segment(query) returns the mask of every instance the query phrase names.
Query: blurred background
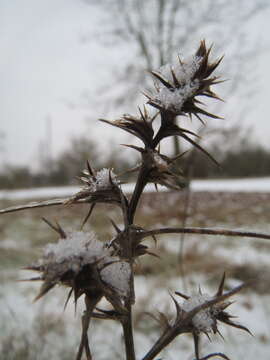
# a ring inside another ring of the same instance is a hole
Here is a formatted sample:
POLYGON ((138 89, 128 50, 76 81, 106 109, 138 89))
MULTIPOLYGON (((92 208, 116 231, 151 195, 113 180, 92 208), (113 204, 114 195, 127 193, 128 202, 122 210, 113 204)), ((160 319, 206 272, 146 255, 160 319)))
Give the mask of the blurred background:
MULTIPOLYGON (((123 113, 138 114, 138 105, 142 106, 146 100, 141 92, 152 86, 150 71, 172 61, 193 55, 202 39, 206 39, 207 45, 213 44, 212 60, 225 56, 216 73, 225 81, 214 89, 225 101, 207 102, 206 110, 226 119, 204 119, 208 126, 202 127, 198 120, 179 119, 180 124, 200 132, 202 145, 221 163, 221 170, 204 155, 192 150, 187 153, 180 165, 189 179, 196 178, 184 191, 152 192, 147 190, 140 203, 135 223, 147 229, 170 226, 182 227, 186 226, 231 228, 270 233, 270 160, 268 106, 269 102, 270 64, 270 0, 0 0, 0 209, 18 205, 34 200, 68 195, 79 189, 69 185, 79 184, 76 179, 88 158, 94 168, 113 167, 117 174, 137 163, 136 152, 120 147, 121 143, 137 144, 130 136, 120 130, 98 121, 99 118, 118 119, 123 113)), ((144 256, 136 263, 134 320, 137 355, 140 359, 157 338, 161 327, 147 312, 157 315, 159 310, 172 317, 174 307, 169 295, 176 290, 188 294, 196 292, 199 286, 208 294, 214 294, 225 270, 227 275, 226 290, 247 280, 258 279, 253 286, 237 295, 230 311, 241 324, 250 328, 254 337, 235 329, 221 326, 220 330, 226 340, 213 336, 213 342, 201 339, 202 356, 220 350, 232 359, 268 359, 270 351, 270 276, 269 272, 270 244, 268 240, 194 235, 180 236, 159 236, 156 245, 151 240, 147 244, 161 259, 144 256)), ((20 269, 36 261, 46 243, 58 241, 56 235, 40 218, 56 219, 65 230, 79 229, 89 209, 87 204, 46 208, 0 215, 0 360, 74 360, 80 336, 80 319, 84 303, 79 301, 76 316, 71 300, 63 314, 63 307, 67 294, 65 289, 55 288, 51 293, 32 305, 40 284, 36 282, 17 282, 18 279, 29 279, 32 274, 20 269)), ((91 324, 89 334, 94 357, 98 359, 124 359, 121 328, 115 322, 94 320, 91 324)), ((122 218, 119 209, 99 204, 84 230, 94 230, 101 241, 111 240, 114 234, 109 218, 122 228, 122 218)), ((185 335, 161 353, 163 359, 194 359, 193 339, 185 335)), ((169 141, 162 142, 161 153, 171 154, 189 149, 186 143, 169 141)), ((128 196, 132 187, 122 188, 128 196)), ((105 308, 109 305, 102 302, 99 307, 105 308)))
MULTIPOLYGON (((88 157, 95 167, 112 166, 120 170, 124 169, 136 162, 136 155, 130 150, 122 151, 118 144, 133 141, 126 134, 97 121, 98 118, 116 119, 124 113, 138 114, 137 106, 147 101, 140 93, 151 85, 151 75, 147 72, 177 59, 178 54, 184 58, 194 53, 201 39, 206 39, 208 45, 213 44, 212 59, 225 55, 218 72, 226 82, 215 87, 216 91, 226 102, 208 103, 207 110, 222 116, 225 120, 208 120, 207 129, 203 131, 203 143, 222 165, 222 172, 210 164, 206 158, 198 155, 194 177, 232 177, 265 176, 270 174, 270 163, 268 107, 269 62, 270 56, 269 21, 270 9, 268 0, 231 1, 215 0, 194 1, 164 0, 135 1, 129 0, 59 0, 55 1, 27 0, 2 1, 0 5, 1 34, 0 39, 1 56, 0 61, 0 185, 2 189, 76 183, 74 179, 83 167, 88 157)), ((177 150, 169 141, 161 151, 170 153, 177 150)), ((196 118, 193 123, 185 126, 198 127, 196 118)))

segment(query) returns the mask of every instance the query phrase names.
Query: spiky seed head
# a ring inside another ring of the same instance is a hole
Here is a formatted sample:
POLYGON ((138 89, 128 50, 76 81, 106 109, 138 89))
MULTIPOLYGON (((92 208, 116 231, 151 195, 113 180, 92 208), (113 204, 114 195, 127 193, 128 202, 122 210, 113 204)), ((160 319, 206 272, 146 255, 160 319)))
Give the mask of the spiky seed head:
POLYGON ((147 111, 145 107, 143 112, 139 107, 139 115, 138 117, 127 114, 124 115, 119 119, 112 121, 101 119, 100 120, 111 125, 122 129, 142 140, 145 145, 151 147, 153 139, 154 133, 153 129, 152 124, 157 115, 151 116, 147 111))
MULTIPOLYGON (((196 332, 200 333, 201 332, 207 333, 212 331, 216 321, 214 316, 212 316, 212 311, 208 308, 207 308, 200 311, 193 317, 192 322, 193 325, 196 332)), ((201 305, 208 301, 212 299, 208 294, 197 294, 193 296, 192 296, 184 301, 182 305, 182 309, 186 312, 188 312, 192 310, 197 306, 201 305)))
POLYGON ((218 329, 218 321, 222 322, 227 325, 241 329, 251 334, 248 328, 231 320, 235 317, 224 311, 233 303, 227 300, 231 296, 242 289, 244 285, 235 288, 228 292, 223 294, 225 277, 225 272, 215 295, 212 296, 205 294, 199 289, 199 292, 191 296, 176 292, 177 295, 185 299, 182 305, 177 305, 182 309, 179 316, 179 310, 175 321, 175 325, 181 333, 182 327, 183 325, 187 331, 192 333, 194 338, 196 359, 199 360, 199 335, 203 333, 209 337, 209 333, 213 332, 215 334, 217 333, 221 335, 218 329))
POLYGON ((119 186, 119 182, 115 174, 112 169, 104 168, 96 172, 92 167, 91 169, 89 162, 87 162, 87 169, 82 170, 82 174, 78 179, 84 184, 81 190, 66 201, 66 204, 71 204, 78 201, 82 201, 92 203, 104 202, 111 203, 120 203, 119 186))
POLYGON ((200 45, 194 56, 184 62, 179 58, 178 64, 170 65, 165 65, 157 71, 152 72, 156 82, 154 90, 149 94, 147 94, 149 104, 161 111, 170 112, 175 115, 194 115, 201 121, 200 115, 205 115, 214 118, 218 118, 218 116, 209 113, 197 105, 203 104, 196 98, 199 96, 205 96, 211 98, 220 99, 211 89, 212 86, 220 82, 219 78, 215 76, 210 77, 214 71, 222 60, 222 58, 210 63, 209 56, 212 49, 206 47, 205 41, 201 41, 200 45))
POLYGON ((43 283, 39 293, 35 300, 37 300, 43 296, 57 284, 66 286, 71 288, 74 293, 75 301, 83 294, 90 296, 100 297, 105 296, 113 305, 121 303, 122 299, 129 297, 130 289, 130 284, 131 268, 129 263, 121 259, 113 254, 112 250, 105 246, 105 244, 98 240, 94 232, 71 231, 66 233, 66 238, 60 238, 57 243, 48 244, 43 250, 43 256, 37 263, 27 267, 27 269, 40 272, 43 283))
POLYGON ((149 164, 150 169, 149 176, 149 181, 155 184, 159 184, 168 188, 172 189, 179 190, 179 175, 171 171, 173 160, 155 150, 149 150, 145 155, 149 164))

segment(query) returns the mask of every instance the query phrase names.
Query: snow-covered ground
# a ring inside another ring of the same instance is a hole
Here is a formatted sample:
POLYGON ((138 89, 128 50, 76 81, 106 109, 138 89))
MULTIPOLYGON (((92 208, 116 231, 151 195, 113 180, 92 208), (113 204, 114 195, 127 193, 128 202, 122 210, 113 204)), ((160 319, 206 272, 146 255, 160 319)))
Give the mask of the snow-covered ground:
MULTIPOLYGON (((200 237, 194 235, 185 239, 185 253, 187 254, 185 284, 182 278, 168 275, 154 276, 150 273, 136 276, 135 282, 136 296, 136 304, 134 308, 134 321, 137 326, 135 338, 138 360, 146 353, 158 337, 158 326, 148 315, 141 315, 142 311, 153 313, 157 316, 158 311, 171 312, 173 308, 173 303, 169 296, 176 290, 191 294, 197 291, 199 284, 205 293, 211 294, 215 293, 217 286, 212 282, 216 275, 226 270, 227 274, 226 286, 232 288, 241 282, 238 272, 248 272, 244 278, 260 275, 267 285, 262 292, 249 289, 236 295, 231 299, 237 301, 227 310, 233 315, 238 315, 236 321, 251 329, 254 337, 240 330, 221 325, 220 330, 225 339, 224 343, 218 336, 211 335, 213 342, 209 342, 206 337, 202 339, 202 355, 217 351, 223 352, 231 359, 268 359, 270 352, 269 328, 270 298, 268 288, 268 272, 270 257, 269 247, 266 240, 240 240, 225 238, 214 239, 206 236, 200 237), (200 263, 204 264, 206 273, 200 271, 200 263)), ((37 303, 31 304, 39 289, 40 283, 18 282, 13 280, 32 277, 26 271, 18 270, 26 252, 30 250, 33 256, 38 252, 40 239, 33 224, 37 221, 36 217, 31 218, 31 212, 27 212, 27 216, 23 221, 23 216, 2 217, 0 251, 5 255, 1 258, 11 260, 2 264, 0 275, 0 360, 36 359, 43 360, 59 358, 69 360, 74 358, 80 335, 80 319, 83 309, 83 299, 80 299, 75 317, 73 304, 71 300, 64 313, 63 306, 67 293, 67 289, 56 288, 37 303), (1 352, 5 354, 5 349, 11 349, 12 357, 1 357, 1 352), (23 357, 15 356, 28 348, 30 352, 23 357)), ((229 193, 219 194, 210 193, 205 194, 195 193, 193 197, 198 197, 196 221, 204 215, 206 208, 210 206, 210 215, 221 226, 231 224, 242 227, 244 221, 249 228, 265 232, 269 230, 269 211, 268 202, 270 190, 270 177, 256 179, 222 180, 195 180, 192 184, 193 191, 224 191, 229 193), (243 194, 244 206, 241 202, 242 195, 236 194, 230 195, 229 192, 258 192, 262 194, 243 194), (215 217, 224 203, 223 217, 215 217), (246 219, 240 216, 247 207, 246 219), (252 198, 249 202, 247 196, 252 198)), ((96 320, 91 324, 89 333, 95 359, 106 360, 109 353, 111 359, 123 359, 123 348, 121 340, 121 327, 113 322, 96 320)), ((0 199, 20 200, 62 197, 67 197, 78 191, 80 187, 70 186, 0 192, 0 199)), ((177 358, 194 359, 193 340, 187 335, 183 335, 160 355, 168 360, 177 358)), ((179 251, 179 237, 168 236, 158 241, 159 250, 155 247, 154 252, 168 254, 168 260, 161 256, 161 261, 166 261, 169 268, 170 254, 179 251)), ((160 199, 166 197, 168 204, 172 207, 181 202, 175 195, 160 193, 160 199)), ((153 212, 153 202, 146 202, 144 206, 145 215, 149 211, 153 212)), ((130 192, 134 184, 124 185, 124 191, 130 192)), ((147 191, 151 191, 155 188, 149 186, 147 191)), ((171 221, 178 221, 177 217, 171 221)))
POLYGON ((238 192, 270 192, 270 177, 264 177, 262 178, 247 178, 237 179, 215 180, 193 180, 191 186, 194 191, 215 191, 238 192))
MULTIPOLYGON (((54 289, 52 294, 45 297, 38 303, 32 304, 31 302, 37 291, 38 286, 27 283, 20 283, 15 285, 10 283, 4 286, 5 296, 0 296, 0 303, 2 310, 0 314, 0 319, 4 326, 4 330, 0 336, 0 348, 4 345, 7 337, 14 348, 10 351, 15 351, 16 347, 21 348, 18 339, 25 337, 32 347, 34 341, 37 345, 30 354, 32 359, 46 360, 50 358, 60 358, 61 353, 66 349, 70 352, 75 352, 78 346, 80 333, 80 320, 83 310, 83 302, 79 300, 77 311, 74 315, 74 307, 71 300, 64 313, 63 308, 66 292, 60 289, 54 289), (32 330, 42 325, 42 339, 32 330), (18 335, 17 342, 12 337, 12 333, 18 335), (40 352, 38 359, 34 355, 36 351, 40 352)), ((219 329, 224 336, 225 340, 211 334, 212 343, 208 341, 206 337, 202 337, 201 351, 204 355, 216 351, 225 353, 231 359, 239 359, 252 360, 255 356, 261 359, 267 359, 270 349, 267 335, 269 328, 269 296, 265 295, 259 296, 249 294, 248 298, 243 294, 238 294, 232 299, 237 301, 230 308, 230 313, 238 316, 237 321, 250 329, 253 333, 254 337, 238 329, 220 325, 219 329)), ((154 280, 139 276, 136 280, 137 307, 135 307, 135 319, 137 319, 138 306, 143 306, 143 310, 148 311, 156 315, 158 310, 173 313, 174 306, 168 291, 179 290, 180 283, 179 279, 171 279, 167 283, 168 288, 163 287, 159 279, 154 280)), ((90 340, 95 358, 105 360, 109 353, 111 359, 123 359, 123 345, 121 341, 121 327, 111 321, 95 321, 90 327, 90 340)), ((157 328, 151 330, 152 334, 147 333, 156 324, 151 317, 146 315, 140 317, 141 328, 146 326, 146 332, 138 329, 135 334, 135 340, 138 358, 142 358, 158 337, 157 328)), ((178 358, 193 359, 194 350, 191 336, 184 335, 163 351, 163 357, 169 360, 178 358)), ((216 289, 206 286, 199 274, 197 274, 196 282, 203 284, 203 291, 213 294, 216 289)), ((70 353, 68 359, 74 358, 70 353)), ((106 304, 102 301, 101 308, 106 304)), ((181 305, 181 299, 177 298, 181 305)))
MULTIPOLYGON (((204 191, 239 192, 270 192, 270 177, 265 177, 263 178, 249 178, 237 179, 215 180, 193 180, 191 184, 192 191, 204 191)), ((46 187, 29 189, 13 190, 0 190, 0 200, 9 200, 32 199, 36 199, 60 197, 68 197, 80 190, 80 186, 64 186, 62 187, 46 187)), ((126 192, 131 192, 135 184, 125 184, 122 189, 126 192)), ((153 184, 149 184, 146 188, 147 192, 155 191, 155 188, 153 184)), ((159 187, 159 190, 167 190, 163 187, 159 187)))

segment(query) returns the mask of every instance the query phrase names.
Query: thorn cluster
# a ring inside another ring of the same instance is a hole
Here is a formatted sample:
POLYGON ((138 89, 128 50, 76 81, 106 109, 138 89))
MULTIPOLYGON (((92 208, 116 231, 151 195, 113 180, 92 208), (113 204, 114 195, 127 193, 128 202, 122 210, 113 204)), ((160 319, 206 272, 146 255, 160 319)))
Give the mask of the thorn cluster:
POLYGON ((199 288, 199 293, 192 296, 185 295, 179 292, 175 292, 175 294, 185 299, 181 306, 174 300, 177 310, 177 317, 175 325, 178 326, 181 332, 183 327, 187 329, 193 335, 194 341, 196 360, 200 360, 199 353, 199 337, 203 332, 210 340, 209 333, 213 332, 214 334, 218 333, 223 339, 223 337, 218 329, 218 321, 228 325, 245 331, 251 334, 248 328, 231 320, 235 317, 224 311, 233 303, 226 300, 234 294, 242 289, 243 285, 224 294, 225 273, 224 273, 217 291, 215 295, 211 296, 207 294, 203 294, 199 288))
POLYGON ((197 97, 202 96, 221 100, 211 89, 212 86, 221 82, 217 76, 211 76, 220 63, 222 58, 217 60, 212 63, 209 61, 209 57, 211 50, 211 46, 208 50, 204 41, 201 41, 200 46, 192 59, 186 62, 182 61, 179 56, 179 63, 174 66, 170 66, 170 71, 167 70, 169 66, 161 68, 159 71, 152 71, 151 73, 157 81, 154 91, 150 94, 146 93, 145 94, 148 99, 148 103, 162 112, 165 111, 169 111, 175 115, 194 115, 203 123, 200 115, 205 115, 214 118, 219 118, 219 117, 206 111, 198 105, 204 105, 197 97))
POLYGON ((50 224, 60 235, 60 240, 56 243, 49 244, 44 248, 42 258, 36 263, 29 266, 25 269, 41 272, 41 276, 37 278, 33 278, 28 280, 39 280, 43 281, 39 294, 36 296, 35 301, 42 297, 57 284, 71 288, 67 301, 74 292, 75 305, 81 295, 98 298, 105 296, 110 303, 119 311, 123 311, 123 307, 122 300, 128 298, 130 294, 130 283, 131 271, 130 264, 126 261, 114 255, 113 250, 108 248, 105 244, 99 241, 94 232, 84 232, 80 231, 74 232, 64 232, 64 231, 59 225, 55 226, 50 224))

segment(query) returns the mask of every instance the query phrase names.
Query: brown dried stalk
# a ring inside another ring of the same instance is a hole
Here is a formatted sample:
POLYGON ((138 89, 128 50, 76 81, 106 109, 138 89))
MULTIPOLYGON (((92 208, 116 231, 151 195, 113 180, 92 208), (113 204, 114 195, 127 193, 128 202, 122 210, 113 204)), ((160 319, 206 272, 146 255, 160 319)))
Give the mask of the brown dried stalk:
POLYGON ((185 234, 208 235, 215 235, 213 236, 219 235, 224 236, 245 237, 265 239, 270 240, 270 234, 248 231, 234 230, 218 228, 203 228, 189 227, 184 228, 163 228, 146 231, 142 234, 143 239, 145 237, 158 235, 165 234, 185 234))

